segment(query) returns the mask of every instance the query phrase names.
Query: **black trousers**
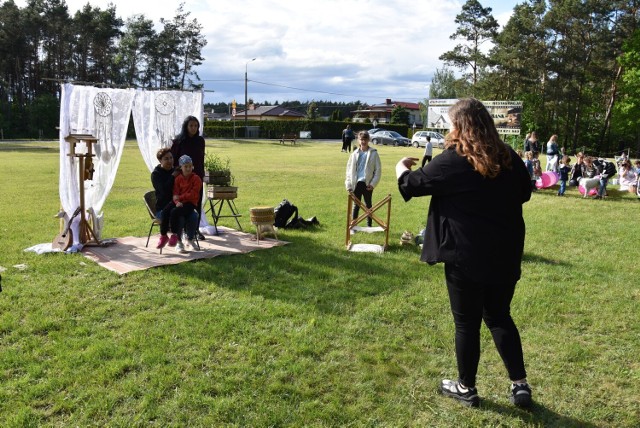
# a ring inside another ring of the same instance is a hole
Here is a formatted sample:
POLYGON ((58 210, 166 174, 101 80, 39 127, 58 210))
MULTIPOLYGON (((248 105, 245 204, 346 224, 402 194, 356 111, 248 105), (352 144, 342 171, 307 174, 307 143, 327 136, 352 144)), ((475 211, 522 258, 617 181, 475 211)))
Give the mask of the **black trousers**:
POLYGON ((445 264, 445 273, 451 308, 455 325, 455 342, 456 356, 460 382, 467 387, 475 387, 477 370, 480 357, 480 327, 483 319, 491 333, 493 340, 507 370, 509 377, 512 381, 526 378, 521 339, 517 328, 510 314, 510 305, 514 292, 516 283, 488 283, 478 282, 468 277, 452 264, 445 264))
POLYGON ((160 234, 165 235, 169 232, 170 226, 170 221, 171 211, 175 208, 175 204, 171 201, 169 204, 158 213, 157 212, 157 217, 160 217, 161 222, 160 225, 160 234))
POLYGON ((198 211, 192 203, 185 203, 180 207, 175 207, 171 212, 170 219, 171 229, 173 233, 180 235, 183 228, 185 228, 189 240, 195 238, 196 226, 195 222, 198 217, 194 214, 198 211))
MULTIPOLYGON (((361 201, 364 196, 365 204, 367 208, 372 208, 372 196, 373 190, 367 190, 366 182, 358 181, 353 192, 357 199, 361 201)), ((353 219, 358 218, 360 207, 357 205, 355 205, 353 209, 353 219)), ((372 227, 372 221, 371 217, 367 217, 367 226, 372 227)))
POLYGON ((352 139, 343 139, 342 150, 349 152, 351 152, 352 144, 351 145, 352 139))

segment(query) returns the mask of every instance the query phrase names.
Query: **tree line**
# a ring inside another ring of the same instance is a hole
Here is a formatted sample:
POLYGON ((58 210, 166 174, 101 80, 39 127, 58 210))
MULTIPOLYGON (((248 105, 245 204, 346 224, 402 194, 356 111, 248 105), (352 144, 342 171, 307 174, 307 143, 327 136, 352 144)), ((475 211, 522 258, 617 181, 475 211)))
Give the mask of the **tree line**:
POLYGON ((629 147, 636 156, 640 156, 640 63, 639 0, 527 0, 515 6, 511 17, 501 31, 489 8, 484 8, 478 0, 468 0, 456 18, 457 29, 450 37, 460 43, 440 56, 445 65, 437 70, 430 89, 429 98, 456 98, 470 96, 487 100, 522 100, 524 105, 522 120, 523 133, 534 130, 546 138, 557 133, 560 143, 572 153, 585 149, 594 154, 609 156, 629 147), (455 77, 451 66, 463 73, 461 77, 455 77))
MULTIPOLYGON (((500 30, 491 8, 484 8, 478 0, 467 0, 455 21, 457 27, 451 38, 458 41, 457 47, 439 56, 444 65, 435 72, 427 98, 457 98, 469 96, 487 100, 523 100, 524 108, 521 120, 523 132, 535 130, 544 138, 558 133, 560 143, 571 152, 582 149, 608 155, 629 147, 637 153, 640 149, 640 32, 638 25, 640 0, 526 0, 515 6, 509 22, 500 30)), ((55 137, 59 118, 60 81, 85 82, 112 87, 191 89, 201 87, 196 70, 203 61, 201 51, 206 44, 201 24, 179 5, 173 18, 160 20, 159 30, 141 14, 122 20, 111 3, 105 9, 88 4, 71 16, 64 0, 29 0, 24 9, 9 0, 0 4, 0 138, 55 137)), ((309 118, 330 116, 331 120, 347 120, 349 112, 363 107, 361 103, 336 103, 329 101, 284 101, 280 105, 301 111, 309 118)), ((222 102, 213 108, 229 109, 222 102)))
POLYGON ((199 87, 196 67, 202 63, 201 49, 208 43, 201 33, 202 25, 195 19, 190 19, 190 12, 185 12, 183 3, 179 5, 172 19, 160 19, 161 29, 156 32, 153 21, 137 14, 125 21, 117 16, 115 7, 112 3, 104 9, 87 4, 71 16, 64 0, 29 0, 24 8, 19 7, 11 0, 0 4, 0 126, 1 138, 55 137, 59 118, 60 82, 70 81, 117 87, 189 89, 199 87))

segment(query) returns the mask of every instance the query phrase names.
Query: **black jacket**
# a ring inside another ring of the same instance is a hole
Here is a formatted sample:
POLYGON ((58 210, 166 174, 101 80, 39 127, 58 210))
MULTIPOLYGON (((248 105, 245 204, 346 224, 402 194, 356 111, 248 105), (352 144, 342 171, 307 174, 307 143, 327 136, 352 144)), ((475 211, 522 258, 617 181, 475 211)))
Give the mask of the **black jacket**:
POLYGON ((151 174, 151 179, 156 195, 156 212, 157 212, 163 209, 172 201, 174 178, 172 174, 173 170, 168 171, 162 168, 161 165, 157 165, 151 174))
POLYGON ((174 166, 179 167, 179 158, 183 155, 188 155, 192 158, 193 170, 201 179, 204 179, 205 170, 204 169, 205 147, 205 141, 203 137, 199 135, 192 137, 187 137, 184 141, 174 140, 171 149, 174 160, 174 166))
POLYGON ((522 204, 531 198, 531 185, 530 176, 523 162, 511 148, 512 169, 501 173, 494 179, 484 178, 476 172, 466 158, 458 155, 454 148, 448 148, 423 168, 404 173, 398 180, 400 193, 406 201, 416 196, 432 195, 428 214, 426 231, 421 260, 430 264, 441 262, 453 264, 479 281, 493 281, 506 282, 517 281, 520 277, 525 235, 525 226, 522 214, 522 204))

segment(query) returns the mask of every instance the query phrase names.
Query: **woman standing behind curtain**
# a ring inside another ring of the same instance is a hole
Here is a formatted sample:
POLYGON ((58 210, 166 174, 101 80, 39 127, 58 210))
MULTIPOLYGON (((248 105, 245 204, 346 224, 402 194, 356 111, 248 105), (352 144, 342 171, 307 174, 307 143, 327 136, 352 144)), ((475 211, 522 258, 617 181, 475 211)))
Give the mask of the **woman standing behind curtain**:
MULTIPOLYGON (((205 142, 204 138, 199 134, 200 122, 195 116, 188 116, 184 121, 181 128, 181 132, 177 135, 172 144, 171 151, 174 159, 177 160, 184 155, 188 155, 192 160, 194 173, 199 176, 202 181, 204 181, 204 170, 205 142)), ((201 190, 198 206, 198 225, 200 222, 201 211, 202 205, 202 192, 201 190)), ((204 240, 205 238, 198 230, 198 239, 204 240)), ((180 168, 174 172, 174 177, 181 174, 180 168)))
POLYGON ((458 380, 442 380, 439 392, 469 406, 478 406, 480 401, 476 387, 476 377, 480 354, 480 328, 483 320, 488 327, 511 380, 511 402, 524 407, 531 405, 531 390, 527 383, 520 335, 510 313, 510 305, 520 274, 525 235, 525 226, 522 214, 522 204, 531 198, 530 175, 519 156, 500 140, 491 115, 479 100, 471 98, 458 101, 449 111, 452 127, 443 152, 424 167, 411 171, 418 158, 404 158, 395 166, 400 192, 406 202, 413 197, 432 195, 428 212, 427 225, 421 260, 430 264, 445 263, 445 276, 455 327, 455 344, 458 373, 458 380))

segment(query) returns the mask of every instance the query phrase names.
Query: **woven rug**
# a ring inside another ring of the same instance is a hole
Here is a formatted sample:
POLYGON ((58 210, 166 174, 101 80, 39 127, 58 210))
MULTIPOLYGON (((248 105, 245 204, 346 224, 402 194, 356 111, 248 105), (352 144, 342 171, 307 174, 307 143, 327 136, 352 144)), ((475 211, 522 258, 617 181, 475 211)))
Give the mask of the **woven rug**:
POLYGON ((161 253, 156 247, 158 234, 152 236, 148 247, 145 247, 147 237, 129 237, 117 238, 111 244, 104 246, 85 246, 82 250, 82 254, 89 259, 94 261, 106 269, 122 274, 138 270, 143 270, 159 266, 182 263, 188 261, 225 255, 242 254, 258 250, 263 250, 287 244, 288 242, 265 238, 257 242, 254 235, 227 228, 218 227, 220 234, 211 236, 207 235, 205 240, 199 242, 201 251, 190 251, 186 253, 178 253, 175 248, 165 247, 161 253))

